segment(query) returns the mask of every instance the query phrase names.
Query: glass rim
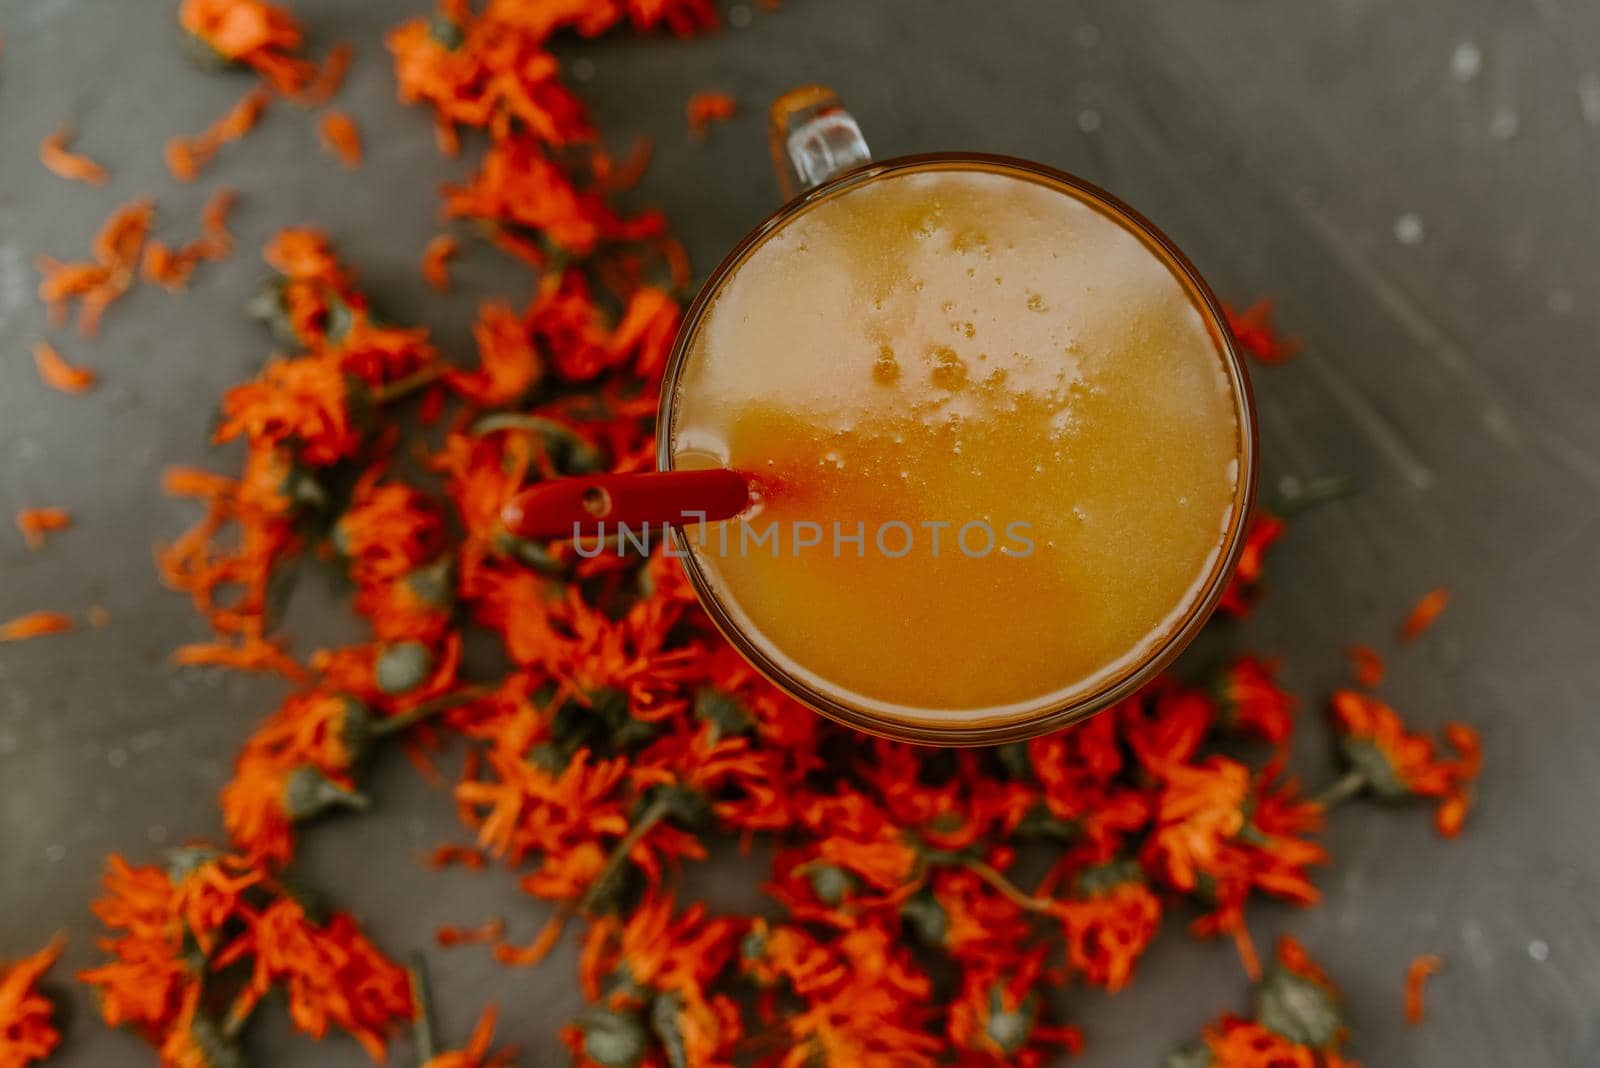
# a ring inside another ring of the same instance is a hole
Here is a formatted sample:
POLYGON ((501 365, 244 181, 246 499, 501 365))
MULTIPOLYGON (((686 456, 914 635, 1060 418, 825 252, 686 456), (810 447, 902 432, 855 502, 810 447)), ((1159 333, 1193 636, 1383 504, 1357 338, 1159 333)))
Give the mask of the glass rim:
POLYGON ((1237 349, 1221 303, 1190 260, 1159 228, 1123 201, 1092 183, 1047 165, 1004 155, 970 152, 939 152, 904 156, 862 164, 796 196, 769 214, 727 253, 703 284, 681 320, 662 378, 657 415, 657 469, 672 471, 675 404, 680 379, 704 317, 728 277, 774 232, 812 204, 889 175, 936 169, 981 169, 1019 172, 1067 189, 1128 228, 1173 269, 1192 297, 1197 297, 1223 357, 1234 398, 1240 444, 1234 500, 1220 552, 1198 595, 1186 604, 1182 616, 1151 649, 1082 693, 1043 702, 1037 707, 999 720, 937 724, 931 720, 916 722, 851 705, 796 676, 766 652, 726 607, 689 545, 681 525, 671 525, 669 536, 696 596, 720 632, 753 667, 791 697, 824 716, 869 734, 902 741, 941 746, 993 745, 1033 738, 1081 721, 1132 696, 1147 685, 1185 649, 1210 618, 1231 581, 1244 546, 1257 489, 1258 440, 1254 399, 1245 363, 1237 349))

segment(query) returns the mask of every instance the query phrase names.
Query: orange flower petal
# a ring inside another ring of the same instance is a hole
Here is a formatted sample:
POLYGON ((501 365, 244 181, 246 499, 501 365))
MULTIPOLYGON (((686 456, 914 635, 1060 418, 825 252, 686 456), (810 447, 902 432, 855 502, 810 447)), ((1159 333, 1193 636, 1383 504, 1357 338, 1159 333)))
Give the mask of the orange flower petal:
POLYGON ((1399 634, 1403 641, 1412 641, 1429 628, 1448 605, 1450 597, 1448 589, 1440 587, 1432 590, 1421 597, 1402 623, 1399 634))
POLYGON ((1415 1027, 1424 1021, 1424 986, 1427 979, 1441 968, 1443 962, 1439 956, 1432 954, 1426 954, 1413 959, 1409 965, 1405 981, 1404 998, 1405 1015, 1408 1023, 1415 1027))
POLYGON ((450 288, 450 279, 448 273, 448 262, 459 250, 459 242, 451 235, 438 235, 429 241, 424 251, 422 262, 422 271, 424 278, 433 289, 440 292, 448 292, 450 288))
POLYGON ((564 918, 559 914, 547 922, 531 943, 523 947, 518 947, 502 941, 495 943, 493 951, 496 960, 505 965, 515 967, 531 966, 540 962, 557 943, 564 927, 564 918))
POLYGON ((104 184, 109 176, 104 167, 87 156, 69 151, 66 146, 70 142, 73 132, 71 126, 64 124, 43 139, 40 145, 40 160, 46 168, 59 177, 96 185, 104 184))
POLYGON ((34 345, 33 354, 39 376, 45 384, 59 391, 69 393, 81 393, 92 389, 98 381, 98 374, 92 370, 70 365, 49 342, 40 341, 34 345))
POLYGON ((1289 359, 1298 349, 1298 343, 1280 337, 1272 323, 1273 301, 1263 297, 1244 311, 1237 313, 1224 304, 1224 312, 1235 341, 1249 355, 1264 364, 1280 364, 1289 359))
POLYGON ((353 46, 348 42, 341 42, 330 50, 315 78, 297 98, 306 104, 325 104, 342 85, 353 57, 353 46))
POLYGON ((737 101, 727 93, 712 91, 700 91, 691 96, 686 108, 686 115, 691 135, 697 140, 704 140, 712 124, 730 119, 737 112, 737 101))
POLYGON ((363 155, 360 134, 355 122, 347 113, 331 111, 324 115, 318 127, 323 143, 349 168, 356 168, 362 163, 363 155))
POLYGON ((46 533, 67 528, 72 520, 66 509, 50 507, 38 507, 21 510, 16 517, 16 524, 30 549, 37 549, 43 546, 46 533))
POLYGON ((500 942, 503 936, 504 924, 500 918, 493 918, 475 927, 466 927, 454 925, 442 925, 436 931, 436 941, 439 946, 447 948, 471 944, 495 944, 500 942))
POLYGON ((1385 676, 1385 664, 1380 654, 1370 646, 1358 644, 1348 647, 1347 653, 1351 663, 1356 684, 1371 690, 1381 684, 1385 676))
POLYGON ((214 260, 222 259, 232 253, 232 236, 227 227, 227 217, 237 199, 237 191, 228 187, 220 187, 210 198, 202 210, 201 219, 205 257, 214 260))
POLYGON ((73 630, 74 623, 71 617, 63 613, 50 611, 35 611, 0 625, 0 642, 19 641, 52 634, 73 630))
POLYGON ((485 867, 486 861, 481 851, 471 847, 447 844, 436 848, 428 857, 427 864, 430 868, 439 869, 458 864, 473 870, 480 870, 485 867))

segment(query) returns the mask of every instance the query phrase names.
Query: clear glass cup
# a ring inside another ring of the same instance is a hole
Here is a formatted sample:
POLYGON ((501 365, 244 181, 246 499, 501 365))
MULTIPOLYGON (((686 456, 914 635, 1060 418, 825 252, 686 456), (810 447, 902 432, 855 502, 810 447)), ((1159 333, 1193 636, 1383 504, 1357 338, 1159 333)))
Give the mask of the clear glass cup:
POLYGON ((886 715, 794 675, 765 650, 720 595, 695 556, 682 527, 671 529, 673 545, 704 608, 731 644, 766 677, 800 702, 842 723, 873 734, 923 744, 957 746, 998 744, 1030 738, 1078 722, 1132 695, 1158 675, 1193 639, 1213 612, 1234 573, 1243 545, 1257 480, 1258 450, 1253 401, 1245 365, 1235 348, 1220 303, 1186 257, 1146 219, 1108 193, 1080 179, 1044 165, 1010 157, 975 153, 931 153, 873 162, 859 125, 827 87, 809 86, 787 93, 771 106, 770 139, 773 161, 787 202, 754 229, 717 265, 685 315, 664 373, 658 421, 658 469, 674 469, 675 401, 703 318, 725 282, 766 239, 798 213, 818 202, 891 175, 942 169, 978 170, 1017 176, 1055 187, 1118 221, 1166 263, 1203 316, 1222 356, 1232 389, 1240 441, 1234 499, 1215 562, 1171 628, 1144 652, 1089 690, 1064 700, 1053 694, 1033 706, 988 719, 941 722, 938 709, 922 717, 886 715))

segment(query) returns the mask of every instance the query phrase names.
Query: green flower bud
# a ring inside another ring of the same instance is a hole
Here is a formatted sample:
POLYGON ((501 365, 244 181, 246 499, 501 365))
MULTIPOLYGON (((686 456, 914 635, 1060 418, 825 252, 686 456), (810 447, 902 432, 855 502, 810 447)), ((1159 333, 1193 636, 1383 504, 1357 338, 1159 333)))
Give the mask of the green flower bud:
POLYGON ((932 948, 944 947, 949 928, 949 916, 930 890, 925 888, 907 900, 901 907, 901 918, 905 925, 920 942, 932 948))
POLYGON ((605 1068, 637 1068, 649 1051, 650 1037, 643 1023, 636 1014, 624 1013, 609 1009, 597 1009, 579 1021, 584 1034, 583 1049, 585 1056, 605 1068))
POLYGON ((1003 987, 997 983, 990 989, 989 1006, 989 1017, 986 1027, 986 1035, 1006 1054, 1016 1054, 1026 1046, 1032 1033, 1036 1016, 1036 1001, 1031 995, 1023 999, 1015 1010, 1004 1009, 1003 987))
POLYGON ((1124 857, 1083 869, 1076 878, 1076 890, 1080 897, 1095 897, 1109 892, 1124 884, 1143 882, 1143 872, 1137 861, 1131 858, 1124 857))
POLYGON ((465 29, 456 21, 441 13, 435 13, 429 20, 429 30, 431 38, 446 50, 453 51, 459 49, 465 42, 465 29))
POLYGON ((1361 773, 1366 782, 1367 789, 1375 796, 1386 802, 1397 802, 1405 800, 1411 796, 1411 791, 1399 777, 1386 755, 1371 740, 1347 735, 1340 742, 1341 753, 1347 765, 1361 773))
POLYGON ((1257 1019, 1262 1026, 1293 1042, 1319 1049, 1327 1049, 1334 1045, 1343 1027, 1343 1020, 1338 1006, 1331 992, 1321 984, 1283 968, 1277 968, 1268 974, 1257 990, 1257 1019))
POLYGON ((821 902, 829 907, 836 907, 843 902, 854 884, 854 880, 848 872, 834 865, 824 864, 809 869, 808 877, 812 890, 821 902))
POLYGON ((453 559, 447 555, 432 563, 416 569, 406 575, 404 581, 410 593, 423 603, 435 608, 442 609, 450 607, 455 597, 453 559))
POLYGON ((392 696, 407 693, 426 681, 432 669, 432 654, 426 645, 417 641, 405 641, 388 646, 380 653, 375 664, 375 680, 380 690, 392 696))
POLYGON ((752 717, 740 703, 731 697, 712 688, 704 687, 697 692, 694 705, 694 714, 700 721, 712 724, 717 738, 740 736, 748 732, 754 725, 752 717))
POLYGON ((285 811, 295 822, 305 821, 337 808, 362 809, 368 807, 369 801, 364 795, 346 788, 330 779, 320 769, 307 765, 294 770, 285 782, 282 799, 285 811))

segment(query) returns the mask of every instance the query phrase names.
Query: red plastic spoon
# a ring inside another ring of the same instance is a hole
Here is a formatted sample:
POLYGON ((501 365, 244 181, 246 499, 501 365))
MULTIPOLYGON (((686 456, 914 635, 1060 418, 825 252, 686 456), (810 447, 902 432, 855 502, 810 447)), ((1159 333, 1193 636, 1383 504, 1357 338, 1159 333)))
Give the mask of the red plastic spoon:
POLYGON ((689 525, 732 518, 746 509, 750 502, 750 483, 744 475, 727 469, 713 468, 704 470, 636 473, 564 478, 541 482, 517 494, 503 507, 502 518, 509 532, 528 539, 558 539, 599 533, 602 522, 613 534, 623 525, 635 531, 667 524, 689 525))

